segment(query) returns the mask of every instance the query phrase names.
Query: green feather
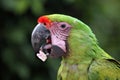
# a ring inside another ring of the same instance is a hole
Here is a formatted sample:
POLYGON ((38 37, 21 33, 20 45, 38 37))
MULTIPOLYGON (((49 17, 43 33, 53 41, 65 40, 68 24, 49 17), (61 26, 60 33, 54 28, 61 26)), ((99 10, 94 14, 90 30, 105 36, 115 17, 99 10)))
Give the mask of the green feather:
POLYGON ((59 22, 66 22, 72 26, 72 28, 70 32, 70 34, 67 41, 68 41, 69 47, 68 55, 69 56, 63 57, 60 68, 59 67, 58 76, 58 80, 120 80, 120 64, 116 61, 114 59, 98 46, 98 44, 97 40, 95 36, 89 27, 81 21, 77 19, 70 16, 59 14, 53 14, 51 15, 47 15, 47 16, 50 20, 54 22, 54 21, 59 22))

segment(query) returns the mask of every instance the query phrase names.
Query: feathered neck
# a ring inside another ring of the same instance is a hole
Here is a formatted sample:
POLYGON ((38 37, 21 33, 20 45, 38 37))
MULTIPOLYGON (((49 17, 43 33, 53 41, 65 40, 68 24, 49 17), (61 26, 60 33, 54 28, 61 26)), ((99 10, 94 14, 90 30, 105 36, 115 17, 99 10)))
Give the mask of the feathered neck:
POLYGON ((94 34, 92 32, 89 34, 82 30, 78 29, 72 29, 70 33, 70 35, 68 39, 69 48, 68 55, 68 56, 63 58, 63 62, 64 61, 71 64, 79 63, 88 62, 93 59, 98 58, 112 58, 107 54, 105 53, 107 52, 105 52, 98 46, 97 41, 94 34))

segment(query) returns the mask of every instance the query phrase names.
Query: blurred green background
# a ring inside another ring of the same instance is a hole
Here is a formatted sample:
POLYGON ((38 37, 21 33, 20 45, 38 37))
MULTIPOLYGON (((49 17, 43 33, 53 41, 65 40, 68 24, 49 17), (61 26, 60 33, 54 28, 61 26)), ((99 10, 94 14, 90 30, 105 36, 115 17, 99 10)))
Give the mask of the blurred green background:
POLYGON ((101 47, 107 52, 119 61, 120 61, 120 0, 0 0, 0 51, 0 62, 1 66, 0 67, 1 71, 0 80, 56 80, 56 76, 58 68, 60 64, 60 59, 50 59, 48 60, 44 63, 36 57, 35 53, 33 51, 31 44, 31 33, 34 27, 37 23, 37 18, 42 15, 56 13, 60 13, 70 15, 75 17, 81 20, 85 23, 90 26, 94 33, 95 33, 101 47))

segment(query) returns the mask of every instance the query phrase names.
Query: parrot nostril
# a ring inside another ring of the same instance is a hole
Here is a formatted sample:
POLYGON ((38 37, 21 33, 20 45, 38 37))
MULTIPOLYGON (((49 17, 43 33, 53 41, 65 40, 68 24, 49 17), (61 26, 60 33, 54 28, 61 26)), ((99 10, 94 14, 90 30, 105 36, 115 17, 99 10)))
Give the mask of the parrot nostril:
POLYGON ((45 25, 46 25, 46 23, 42 23, 45 25))

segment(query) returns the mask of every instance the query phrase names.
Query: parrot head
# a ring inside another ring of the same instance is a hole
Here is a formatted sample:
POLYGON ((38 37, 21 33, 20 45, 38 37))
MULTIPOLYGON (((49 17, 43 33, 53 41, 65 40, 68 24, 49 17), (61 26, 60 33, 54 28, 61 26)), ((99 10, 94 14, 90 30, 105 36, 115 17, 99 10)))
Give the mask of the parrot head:
MULTIPOLYGON (((71 47, 69 47, 70 45, 69 46, 70 42, 72 46, 71 40, 74 40, 74 36, 77 36, 72 34, 74 34, 74 29, 75 30, 78 30, 79 29, 86 32, 86 33, 90 32, 91 34, 91 30, 89 28, 83 27, 78 27, 81 26, 86 26, 86 25, 77 19, 70 16, 59 14, 54 14, 50 15, 45 15, 38 18, 38 23, 35 27, 32 33, 31 38, 32 45, 35 52, 36 53, 40 53, 41 50, 45 55, 46 55, 50 57, 57 58, 59 57, 68 55, 68 53, 71 47), (73 32, 71 32, 72 30, 73 32)), ((73 43, 76 42, 75 40, 73 43)), ((43 56, 42 54, 41 56, 43 56)))

